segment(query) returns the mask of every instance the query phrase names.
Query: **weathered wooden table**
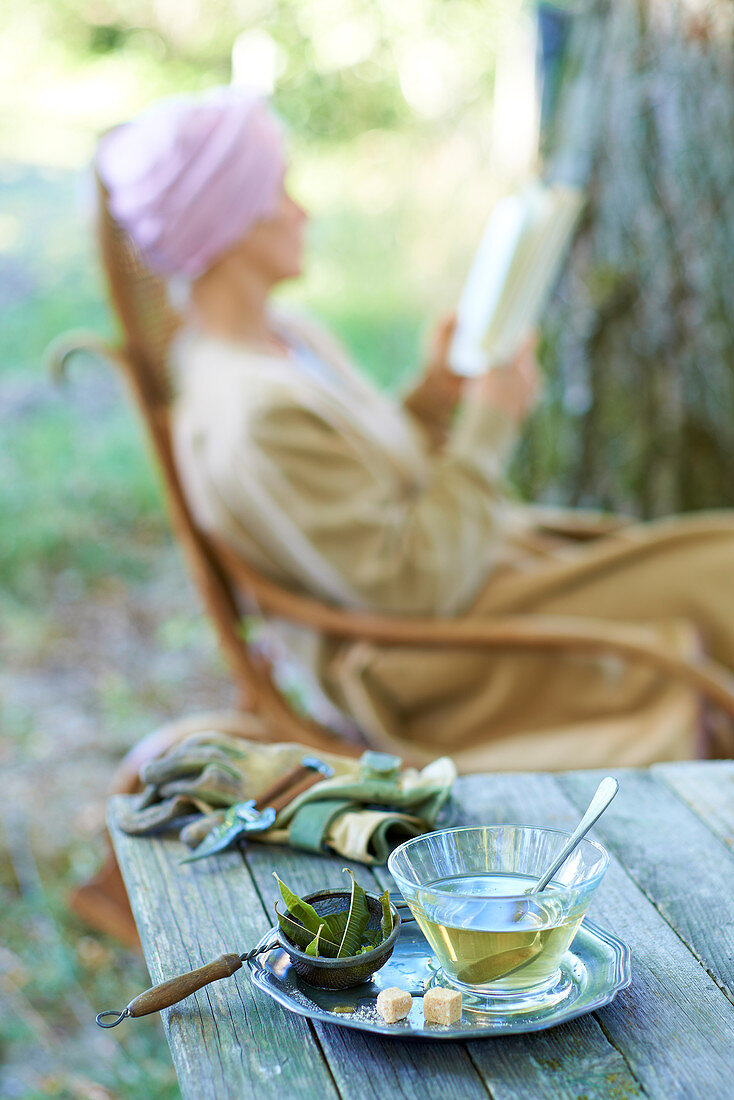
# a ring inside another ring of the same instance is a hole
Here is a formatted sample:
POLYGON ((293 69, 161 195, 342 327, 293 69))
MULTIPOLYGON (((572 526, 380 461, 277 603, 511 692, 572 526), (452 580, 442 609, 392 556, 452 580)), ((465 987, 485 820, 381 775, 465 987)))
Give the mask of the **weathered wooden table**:
MULTIPOLYGON (((289 1013, 251 985, 247 970, 207 987, 162 1015, 184 1098, 380 1099, 395 1097, 446 1100, 554 1098, 558 1100, 637 1097, 722 1100, 734 1098, 734 761, 654 766, 650 771, 617 771, 621 792, 593 833, 612 853, 612 864, 589 914, 632 948, 633 982, 609 1007, 550 1030, 527 1035, 462 1043, 391 1039, 310 1021, 289 1013)), ((328 884, 342 887, 342 861, 251 843, 245 856, 238 851, 182 868, 176 863, 184 848, 176 839, 128 838, 115 827, 115 799, 110 808, 111 833, 131 899, 152 980, 158 982, 230 951, 244 952, 271 926, 276 889, 273 868, 301 893, 328 884)), ((464 823, 528 822, 564 828, 575 824, 601 773, 573 772, 553 776, 544 774, 473 776, 460 779, 457 790, 464 823)), ((388 873, 353 867, 366 889, 385 889, 388 873)))

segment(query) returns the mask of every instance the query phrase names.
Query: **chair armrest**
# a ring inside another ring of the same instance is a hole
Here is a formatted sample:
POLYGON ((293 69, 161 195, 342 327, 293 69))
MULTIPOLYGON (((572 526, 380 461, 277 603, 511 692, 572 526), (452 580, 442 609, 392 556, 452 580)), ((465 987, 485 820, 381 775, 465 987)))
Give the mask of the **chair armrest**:
POLYGON ((84 330, 73 330, 56 337, 46 348, 43 357, 44 366, 54 382, 61 383, 65 380, 68 363, 73 356, 79 354, 86 354, 98 357, 118 364, 123 357, 122 352, 95 334, 84 330))
POLYGON ((460 617, 449 619, 417 618, 346 611, 287 590, 262 575, 220 540, 206 536, 212 554, 221 561, 224 572, 237 587, 251 595, 260 610, 338 638, 370 641, 381 644, 430 648, 434 647, 572 650, 589 653, 613 653, 630 662, 638 661, 655 668, 664 675, 687 683, 707 697, 729 715, 734 717, 734 675, 727 669, 704 656, 689 658, 674 654, 650 638, 649 632, 643 625, 618 623, 594 618, 548 615, 516 615, 488 618, 460 617))

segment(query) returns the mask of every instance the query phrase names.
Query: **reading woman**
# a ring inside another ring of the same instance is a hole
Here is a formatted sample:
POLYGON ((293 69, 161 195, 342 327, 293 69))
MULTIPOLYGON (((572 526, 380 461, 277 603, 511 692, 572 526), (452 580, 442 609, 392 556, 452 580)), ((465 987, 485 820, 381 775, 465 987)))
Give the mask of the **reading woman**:
MULTIPOLYGON (((677 654, 704 644, 711 655, 734 670, 734 515, 725 512, 627 526, 585 544, 550 532, 535 508, 510 506, 503 485, 504 468, 536 391, 536 368, 530 347, 504 367, 463 385, 446 367, 449 326, 440 327, 424 377, 402 404, 378 392, 360 376, 332 338, 312 322, 280 311, 270 300, 275 286, 301 273, 305 212, 289 194, 281 133, 266 104, 232 89, 165 102, 102 139, 97 162, 112 211, 154 272, 186 286, 185 322, 171 352, 179 387, 173 425, 180 475, 198 522, 238 555, 294 589, 347 608, 430 616, 547 613, 639 624, 639 629, 677 654)), ((431 651, 312 640, 310 659, 327 698, 356 722, 372 743, 419 764, 448 750, 462 770, 638 765, 697 755, 699 732, 697 704, 690 690, 642 667, 581 653, 431 651)))

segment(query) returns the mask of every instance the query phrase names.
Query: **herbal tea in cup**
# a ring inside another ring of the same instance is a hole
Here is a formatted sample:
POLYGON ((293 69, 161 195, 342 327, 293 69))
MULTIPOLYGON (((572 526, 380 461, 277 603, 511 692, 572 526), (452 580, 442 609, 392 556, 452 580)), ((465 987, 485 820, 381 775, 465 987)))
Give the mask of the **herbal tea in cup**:
POLYGON ((566 833, 531 826, 501 825, 443 830, 416 838, 397 848, 387 864, 441 965, 442 979, 473 997, 466 1006, 488 1011, 529 1011, 555 1004, 570 992, 570 983, 561 981, 560 964, 576 933, 593 894, 609 864, 603 847, 584 839, 558 872, 557 879, 538 895, 527 894, 568 838, 566 833))

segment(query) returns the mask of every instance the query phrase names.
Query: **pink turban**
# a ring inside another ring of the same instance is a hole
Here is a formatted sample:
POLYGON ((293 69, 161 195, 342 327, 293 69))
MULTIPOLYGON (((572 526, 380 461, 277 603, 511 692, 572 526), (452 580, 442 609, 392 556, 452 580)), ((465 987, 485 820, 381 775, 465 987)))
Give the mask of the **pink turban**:
POLYGON ((153 272, 167 276, 181 274, 194 278, 206 271, 217 258, 240 240, 255 222, 274 213, 286 167, 280 128, 263 100, 238 88, 218 88, 204 94, 164 100, 130 122, 114 129, 101 140, 97 155, 97 170, 108 192, 110 213, 129 234, 153 272))

